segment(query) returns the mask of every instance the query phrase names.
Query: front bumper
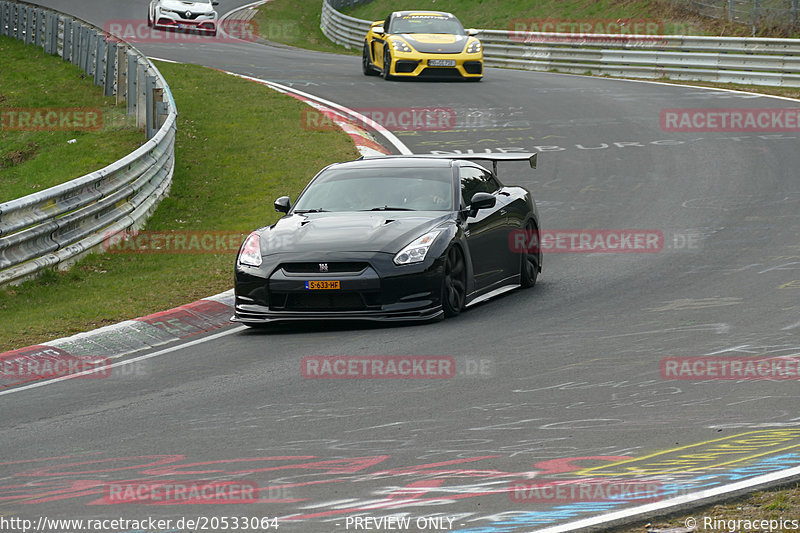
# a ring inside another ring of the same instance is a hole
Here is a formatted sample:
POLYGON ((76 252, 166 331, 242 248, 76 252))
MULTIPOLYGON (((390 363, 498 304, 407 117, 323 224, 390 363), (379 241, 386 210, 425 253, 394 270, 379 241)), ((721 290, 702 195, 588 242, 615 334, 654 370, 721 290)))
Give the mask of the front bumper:
POLYGON ((481 78, 483 74, 483 59, 482 54, 422 54, 395 52, 389 75, 400 77, 441 78, 481 78), (431 65, 430 61, 452 61, 455 65, 449 66, 431 65))
POLYGON ((283 321, 314 320, 363 320, 393 322, 428 321, 443 316, 441 297, 443 261, 439 258, 426 267, 425 263, 399 267, 392 262, 393 255, 379 253, 336 258, 318 257, 311 261, 285 258, 257 268, 237 266, 235 277, 235 314, 232 320, 248 324, 260 324, 283 321), (341 289, 315 290, 307 288, 308 281, 338 281, 341 289), (325 262, 331 269, 326 273, 313 272, 319 262, 325 262))
POLYGON ((192 14, 191 18, 188 18, 184 15, 173 12, 161 10, 156 10, 155 14, 154 27, 161 29, 170 29, 193 30, 205 32, 216 33, 218 24, 217 17, 203 14, 192 14))

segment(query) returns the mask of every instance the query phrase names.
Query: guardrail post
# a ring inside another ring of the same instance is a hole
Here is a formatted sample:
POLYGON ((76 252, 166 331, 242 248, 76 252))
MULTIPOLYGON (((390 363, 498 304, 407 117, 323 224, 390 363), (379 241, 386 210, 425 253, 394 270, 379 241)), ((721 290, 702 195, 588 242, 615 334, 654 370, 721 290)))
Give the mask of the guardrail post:
POLYGON ((23 5, 17 5, 16 14, 16 36, 17 40, 23 40, 24 36, 24 31, 25 19, 27 7, 23 5))
POLYGON ((730 21, 734 21, 735 19, 735 0, 728 0, 728 20, 730 21))
POLYGON ((72 50, 70 56, 70 60, 73 65, 80 65, 80 56, 81 28, 81 24, 77 22, 73 21, 72 28, 72 50))
POLYGON ((115 74, 117 53, 117 43, 113 41, 106 41, 106 50, 104 76, 104 95, 110 97, 114 95, 114 86, 116 78, 115 74))
POLYGON ((96 34, 95 60, 94 77, 94 81, 95 85, 99 86, 103 85, 103 76, 105 69, 104 60, 105 62, 105 40, 102 35, 96 34))
POLYGON ((37 46, 43 47, 45 40, 44 30, 46 22, 46 13, 40 9, 34 9, 31 18, 31 34, 30 41, 37 46))
POLYGON ((70 61, 72 52, 72 19, 64 19, 64 25, 63 32, 62 59, 65 61, 70 61))
POLYGON ((33 34, 33 30, 34 16, 36 11, 33 9, 26 9, 27 13, 25 24, 25 29, 24 42, 27 46, 32 43, 33 34))
POLYGON ((80 31, 80 36, 79 49, 80 59, 79 66, 85 73, 88 71, 89 49, 89 28, 81 24, 80 31))
POLYGON ((127 49, 121 41, 115 46, 116 54, 116 77, 115 84, 116 104, 120 105, 125 97, 126 92, 127 78, 126 74, 127 70, 126 60, 127 54, 127 49))
POLYGON ((87 35, 87 42, 82 44, 86 49, 86 58, 87 56, 85 72, 88 75, 93 76, 94 72, 94 68, 96 47, 96 32, 90 28, 88 28, 87 35))
POLYGON ((6 1, 0 1, 0 35, 7 35, 6 31, 7 23, 7 9, 8 9, 6 1))
POLYGON ((154 88, 155 112, 155 123, 154 127, 157 132, 163 126, 169 113, 169 104, 164 101, 164 88, 154 88))
POLYGON ((145 80, 145 91, 146 101, 145 105, 146 111, 146 138, 149 140, 154 134, 155 130, 154 125, 156 120, 154 91, 155 87, 155 77, 150 75, 146 75, 145 80))
POLYGON ((51 13, 47 13, 44 20, 43 39, 43 49, 47 54, 51 53, 52 27, 53 22, 52 20, 53 18, 51 13))
POLYGON ((796 26, 798 22, 798 11, 800 11, 799 6, 800 3, 799 0, 792 0, 791 8, 792 18, 792 26, 796 26))
POLYGON ((42 10, 37 10, 39 11, 36 15, 36 22, 34 25, 34 31, 36 32, 35 41, 36 46, 40 47, 44 50, 47 44, 47 25, 48 13, 42 10))
POLYGON ((50 17, 46 18, 46 22, 49 18, 50 24, 49 29, 46 33, 45 40, 46 38, 47 53, 54 55, 58 55, 58 36, 59 18, 57 14, 53 14, 50 17))
POLYGON ((126 88, 127 114, 132 115, 136 114, 136 109, 138 101, 137 80, 137 59, 134 53, 128 50, 127 59, 127 64, 126 75, 127 81, 126 88))
POLYGON ((136 83, 136 118, 137 128, 145 128, 147 124, 147 102, 146 79, 146 66, 144 63, 140 63, 137 58, 136 83))
POLYGON ((98 36, 96 31, 90 30, 89 38, 88 55, 88 65, 86 73, 90 76, 94 77, 97 67, 97 42, 98 36))

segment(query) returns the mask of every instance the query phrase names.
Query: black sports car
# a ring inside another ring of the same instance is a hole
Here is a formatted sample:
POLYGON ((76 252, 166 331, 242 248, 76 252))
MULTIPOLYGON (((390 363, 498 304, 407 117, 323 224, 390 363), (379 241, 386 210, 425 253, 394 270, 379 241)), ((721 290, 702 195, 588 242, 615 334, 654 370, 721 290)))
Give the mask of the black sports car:
POLYGON ((275 209, 286 214, 273 225, 252 232, 243 243, 235 264, 235 321, 251 325, 276 321, 307 319, 360 319, 394 321, 427 320, 456 315, 467 306, 518 286, 533 287, 541 270, 542 256, 537 246, 520 250, 511 245, 512 232, 526 232, 529 241, 538 242, 539 222, 534 200, 526 188, 505 186, 496 178, 498 161, 527 161, 535 168, 536 154, 500 153, 494 154, 431 156, 377 156, 327 166, 312 179, 292 206, 287 196, 276 199, 275 209), (489 170, 475 161, 490 161, 494 170, 489 170))

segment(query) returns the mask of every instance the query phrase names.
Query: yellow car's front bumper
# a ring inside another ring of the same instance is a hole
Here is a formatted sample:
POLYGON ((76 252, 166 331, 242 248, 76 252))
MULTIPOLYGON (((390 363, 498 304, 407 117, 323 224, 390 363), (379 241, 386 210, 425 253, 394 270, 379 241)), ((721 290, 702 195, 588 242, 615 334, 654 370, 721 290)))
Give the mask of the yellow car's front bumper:
POLYGON ((455 77, 470 78, 481 78, 483 74, 483 59, 482 54, 426 54, 395 52, 392 56, 392 61, 389 75, 399 77, 414 77, 451 78, 455 77))

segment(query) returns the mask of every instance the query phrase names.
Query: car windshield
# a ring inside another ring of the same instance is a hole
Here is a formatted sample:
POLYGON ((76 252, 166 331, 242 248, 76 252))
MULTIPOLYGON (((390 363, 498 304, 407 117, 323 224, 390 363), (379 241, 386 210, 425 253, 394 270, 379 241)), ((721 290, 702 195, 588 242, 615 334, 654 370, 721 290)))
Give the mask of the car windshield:
POLYGON ((435 15, 408 15, 396 18, 392 22, 389 33, 394 34, 423 33, 430 33, 462 35, 466 33, 464 29, 457 19, 435 15))
POLYGON ((333 168, 325 171, 318 176, 299 198, 293 209, 294 213, 316 212, 375 211, 447 211, 453 210, 454 200, 454 192, 451 167, 442 167, 434 168, 419 167, 351 169, 333 168))

